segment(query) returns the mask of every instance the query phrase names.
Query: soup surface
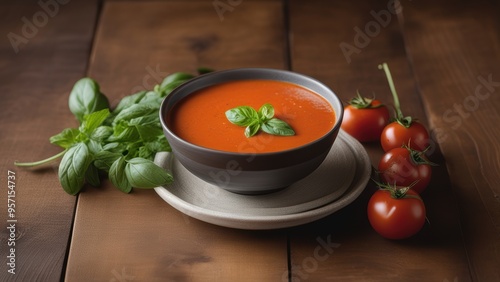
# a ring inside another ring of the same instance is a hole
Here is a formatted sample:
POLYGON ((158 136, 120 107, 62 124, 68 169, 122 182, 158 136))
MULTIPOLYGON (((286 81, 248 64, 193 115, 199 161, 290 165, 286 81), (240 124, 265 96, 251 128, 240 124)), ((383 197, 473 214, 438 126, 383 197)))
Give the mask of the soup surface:
POLYGON ((181 138, 193 144, 204 147, 218 150, 245 153, 260 153, 281 151, 301 146, 320 138, 333 128, 335 121, 335 114, 329 102, 317 93, 292 83, 270 80, 242 80, 219 84, 205 88, 184 98, 175 105, 167 116, 167 122, 172 131, 181 138), (261 131, 254 136, 247 138, 244 134, 245 127, 238 126, 228 121, 225 115, 227 110, 240 106, 249 106, 257 110, 265 103, 270 103, 274 108, 276 117, 286 122, 292 127, 296 134, 292 136, 279 136, 271 135, 261 131))

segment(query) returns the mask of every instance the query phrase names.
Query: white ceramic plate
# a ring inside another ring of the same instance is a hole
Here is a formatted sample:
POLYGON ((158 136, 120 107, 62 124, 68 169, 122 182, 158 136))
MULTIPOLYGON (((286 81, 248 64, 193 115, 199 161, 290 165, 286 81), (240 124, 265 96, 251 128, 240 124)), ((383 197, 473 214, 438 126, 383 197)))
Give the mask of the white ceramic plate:
POLYGON ((170 171, 174 177, 174 182, 168 186, 154 188, 158 195, 173 207, 191 217, 214 224, 233 228, 246 229, 274 229, 294 226, 311 222, 331 214, 354 201, 364 189, 369 179, 371 172, 371 165, 368 155, 362 145, 356 140, 341 130, 331 150, 325 160, 316 171, 307 177, 282 190, 273 193, 261 195, 244 195, 232 193, 205 182, 192 174, 179 163, 171 153, 163 152, 156 154, 155 163, 170 171))

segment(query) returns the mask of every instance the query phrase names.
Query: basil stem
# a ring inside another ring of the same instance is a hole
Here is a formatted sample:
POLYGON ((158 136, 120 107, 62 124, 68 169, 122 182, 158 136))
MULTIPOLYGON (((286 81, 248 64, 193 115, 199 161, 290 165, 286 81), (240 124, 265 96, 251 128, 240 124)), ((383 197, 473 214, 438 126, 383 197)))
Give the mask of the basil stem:
POLYGON ((67 149, 55 155, 50 157, 43 160, 38 161, 34 162, 14 162, 14 165, 22 167, 32 167, 42 165, 48 163, 57 159, 63 156, 67 151, 67 149))

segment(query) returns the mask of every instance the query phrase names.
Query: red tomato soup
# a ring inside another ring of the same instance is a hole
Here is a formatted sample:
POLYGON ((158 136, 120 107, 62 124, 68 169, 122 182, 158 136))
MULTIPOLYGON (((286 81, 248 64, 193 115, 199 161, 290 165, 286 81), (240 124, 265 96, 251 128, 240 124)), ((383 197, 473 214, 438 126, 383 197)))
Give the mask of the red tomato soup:
POLYGON ((224 151, 247 153, 261 153, 281 151, 297 147, 311 142, 321 137, 333 128, 336 119, 333 109, 327 100, 313 91, 292 83, 270 80, 242 80, 219 84, 202 89, 184 98, 175 105, 167 116, 167 122, 173 133, 186 141, 199 146, 224 151), (227 110, 240 106, 249 106, 258 111, 260 107, 269 102, 275 109, 275 117, 287 122, 293 129, 296 134, 292 136, 277 136, 268 134, 262 131, 251 137, 247 138, 244 134, 245 127, 238 126, 228 121, 225 115, 227 110))

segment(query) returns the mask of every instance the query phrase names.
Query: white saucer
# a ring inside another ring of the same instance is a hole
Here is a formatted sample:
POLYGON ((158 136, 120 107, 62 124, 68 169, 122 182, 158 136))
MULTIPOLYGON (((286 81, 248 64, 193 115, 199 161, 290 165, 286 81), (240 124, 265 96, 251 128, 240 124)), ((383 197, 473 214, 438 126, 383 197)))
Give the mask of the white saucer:
POLYGON ((331 214, 354 201, 364 189, 370 177, 371 169, 370 159, 363 146, 356 140, 341 130, 329 154, 319 168, 306 178, 282 190, 273 193, 261 195, 244 195, 232 193, 205 182, 192 174, 177 161, 172 153, 162 152, 158 153, 155 158, 155 163, 170 171, 174 177, 174 182, 168 186, 154 188, 158 195, 173 207, 187 215, 206 222, 227 227, 243 229, 274 229, 294 226, 311 222, 331 214))

